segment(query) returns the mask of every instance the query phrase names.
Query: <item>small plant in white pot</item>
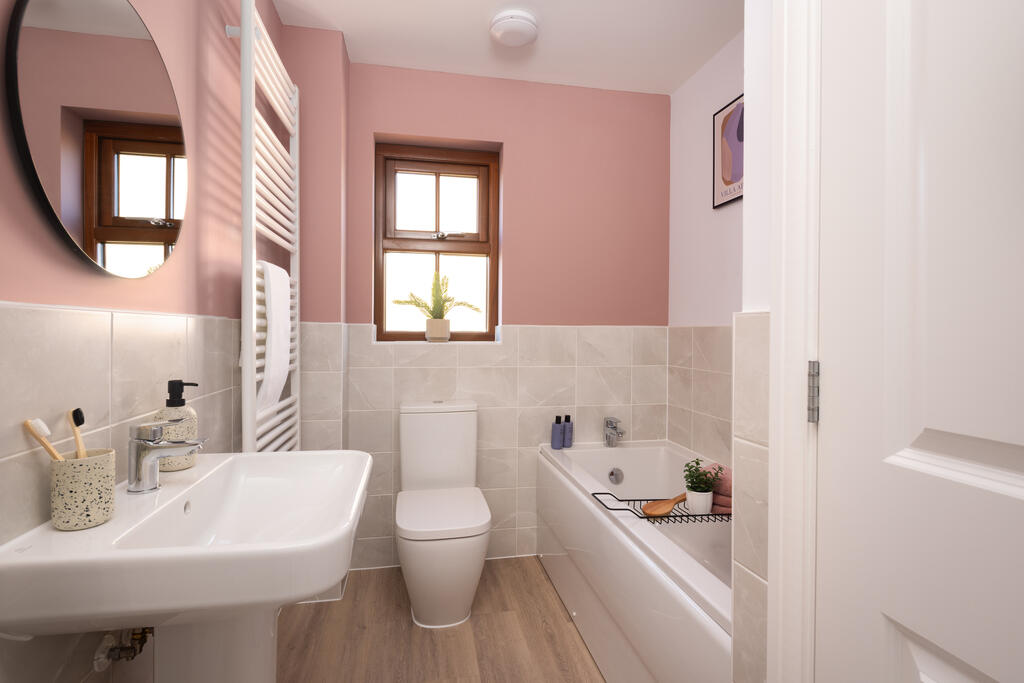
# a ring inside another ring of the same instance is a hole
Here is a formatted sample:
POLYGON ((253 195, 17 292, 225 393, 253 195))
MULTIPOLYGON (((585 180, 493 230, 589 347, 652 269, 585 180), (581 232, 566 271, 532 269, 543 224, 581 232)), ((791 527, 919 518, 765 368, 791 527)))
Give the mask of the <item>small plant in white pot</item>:
POLYGON ((478 306, 462 301, 456 301, 454 297, 448 294, 449 281, 447 277, 440 277, 439 273, 435 271, 432 287, 430 302, 410 292, 408 300, 393 300, 394 304, 414 306, 427 317, 425 334, 427 342, 444 342, 450 340, 450 321, 445 318, 452 309, 459 307, 464 307, 480 313, 478 306))
POLYGON ((706 470, 702 465, 702 461, 698 458, 685 463, 685 471, 684 476, 687 492, 685 507, 690 514, 708 514, 712 508, 713 492, 715 487, 722 475, 724 469, 720 464, 706 470))

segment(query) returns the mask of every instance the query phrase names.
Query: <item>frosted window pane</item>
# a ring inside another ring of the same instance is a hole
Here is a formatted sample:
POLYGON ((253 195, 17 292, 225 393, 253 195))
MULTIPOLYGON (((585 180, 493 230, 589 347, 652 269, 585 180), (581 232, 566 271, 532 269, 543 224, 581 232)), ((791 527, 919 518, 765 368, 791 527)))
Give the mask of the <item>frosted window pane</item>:
POLYGON ((478 179, 474 177, 448 176, 442 175, 440 181, 440 223, 439 230, 448 233, 478 233, 478 179))
POLYGON ((429 303, 435 267, 435 258, 433 254, 389 252, 385 256, 385 311, 386 331, 424 331, 426 317, 417 307, 394 304, 395 299, 407 300, 412 292, 429 303))
POLYGON ((157 156, 121 153, 117 155, 117 216, 133 218, 166 218, 166 156, 157 156))
POLYGON ((464 307, 459 307, 452 310, 447 317, 451 322, 451 331, 467 331, 482 332, 487 330, 487 304, 488 258, 484 256, 450 255, 440 255, 440 274, 449 278, 449 295, 454 296, 456 300, 470 303, 480 308, 480 313, 464 307))
POLYGON ((161 266, 164 261, 164 245, 151 243, 114 243, 108 242, 103 245, 104 265, 105 269, 116 275, 129 278, 138 278, 146 276, 161 266))
POLYGON ((187 199, 188 173, 187 159, 184 157, 174 157, 172 169, 173 176, 172 181, 172 213, 171 218, 179 220, 184 218, 187 199))
POLYGON ((396 176, 395 186, 396 200, 396 229, 401 230, 426 231, 435 231, 435 211, 436 203, 435 185, 436 179, 433 174, 423 174, 398 172, 396 176))

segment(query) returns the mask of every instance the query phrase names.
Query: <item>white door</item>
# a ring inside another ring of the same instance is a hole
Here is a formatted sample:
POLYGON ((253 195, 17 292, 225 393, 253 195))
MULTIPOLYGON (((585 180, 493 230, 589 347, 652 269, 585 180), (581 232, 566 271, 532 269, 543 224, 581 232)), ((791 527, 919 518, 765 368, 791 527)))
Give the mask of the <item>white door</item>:
POLYGON ((1024 681, 1024 2, 1020 0, 822 0, 821 5, 821 186, 820 303, 821 417, 819 435, 815 672, 819 683, 1024 681))

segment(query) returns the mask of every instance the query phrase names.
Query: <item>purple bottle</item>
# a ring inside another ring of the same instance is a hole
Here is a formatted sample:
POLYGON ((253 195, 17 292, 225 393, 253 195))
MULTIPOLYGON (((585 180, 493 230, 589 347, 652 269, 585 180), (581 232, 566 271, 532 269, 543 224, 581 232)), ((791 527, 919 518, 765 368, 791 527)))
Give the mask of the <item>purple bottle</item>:
POLYGON ((563 448, 571 448, 573 445, 573 440, 574 426, 571 420, 571 416, 567 414, 564 418, 563 429, 563 448))
POLYGON ((555 421, 552 425, 551 438, 551 447, 556 450, 562 450, 564 438, 564 427, 561 416, 556 416, 555 421))

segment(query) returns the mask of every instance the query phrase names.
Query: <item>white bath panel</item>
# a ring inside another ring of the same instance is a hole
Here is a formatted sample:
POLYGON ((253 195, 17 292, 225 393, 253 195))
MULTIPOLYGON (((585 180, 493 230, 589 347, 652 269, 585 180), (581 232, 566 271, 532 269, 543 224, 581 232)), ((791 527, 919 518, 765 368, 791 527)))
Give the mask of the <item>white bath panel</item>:
POLYGON ((998 683, 996 680, 980 672, 928 640, 890 619, 891 632, 894 643, 894 655, 896 660, 892 669, 899 672, 898 683, 998 683))

